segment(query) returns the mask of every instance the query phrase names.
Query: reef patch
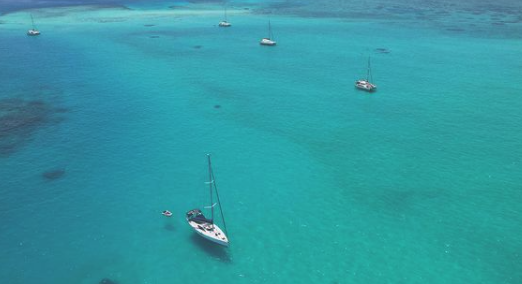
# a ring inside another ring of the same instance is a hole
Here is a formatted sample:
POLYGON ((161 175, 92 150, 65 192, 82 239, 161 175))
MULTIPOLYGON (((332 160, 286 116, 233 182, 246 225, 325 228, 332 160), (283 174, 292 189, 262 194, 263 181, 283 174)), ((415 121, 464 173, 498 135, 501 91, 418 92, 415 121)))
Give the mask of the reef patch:
POLYGON ((373 50, 377 53, 388 54, 391 52, 389 49, 385 48, 377 48, 373 50))
POLYGON ((445 30, 449 31, 456 32, 464 32, 465 30, 461 28, 448 28, 445 30))
POLYGON ((175 227, 171 224, 165 224, 164 227, 165 230, 170 231, 175 231, 175 227))
POLYGON ((47 180, 55 180, 59 179, 65 175, 65 170, 63 169, 52 169, 54 170, 49 170, 42 173, 42 177, 47 180))
POLYGON ((68 111, 63 108, 56 107, 48 101, 39 99, 24 99, 15 97, 0 99, 0 157, 9 155, 16 152, 32 139, 33 135, 38 131, 48 126, 60 123, 64 118, 57 115, 68 111))
POLYGON ((101 284, 118 284, 117 282, 108 278, 104 278, 98 283, 101 284))

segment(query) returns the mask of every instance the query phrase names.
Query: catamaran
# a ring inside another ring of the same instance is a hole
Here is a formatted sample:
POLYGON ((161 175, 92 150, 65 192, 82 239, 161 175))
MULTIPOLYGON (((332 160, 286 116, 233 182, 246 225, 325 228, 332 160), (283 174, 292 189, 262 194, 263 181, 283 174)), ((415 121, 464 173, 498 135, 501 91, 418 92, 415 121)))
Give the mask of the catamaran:
POLYGON ((37 29, 35 25, 34 20, 32 14, 30 15, 31 17, 32 25, 32 29, 29 29, 27 33, 28 36, 36 36, 40 35, 40 33, 37 29))
POLYGON ((273 40, 273 33, 272 35, 271 24, 269 20, 268 27, 268 36, 267 38, 263 38, 260 42, 261 45, 270 46, 275 46, 277 41, 273 40))
POLYGON ((355 83, 355 87, 365 91, 372 92, 376 90, 377 86, 370 82, 372 81, 373 81, 370 62, 370 56, 368 59, 367 75, 366 80, 357 80, 355 83))
POLYGON ((229 21, 228 23, 227 13, 227 9, 225 5, 224 16, 224 20, 219 23, 219 27, 231 27, 231 23, 229 21))
POLYGON ((210 219, 206 218, 201 209, 195 209, 191 210, 186 213, 186 219, 188 223, 194 230, 197 234, 208 240, 223 246, 229 247, 229 242, 226 231, 226 225, 225 220, 221 206, 218 192, 212 168, 211 159, 210 154, 207 154, 209 177, 209 181, 205 183, 209 184, 210 202, 210 206, 205 208, 210 208, 211 212, 210 219), (215 223, 214 216, 214 207, 218 204, 223 225, 224 231, 215 223), (214 192, 215 192, 217 203, 213 203, 214 192))

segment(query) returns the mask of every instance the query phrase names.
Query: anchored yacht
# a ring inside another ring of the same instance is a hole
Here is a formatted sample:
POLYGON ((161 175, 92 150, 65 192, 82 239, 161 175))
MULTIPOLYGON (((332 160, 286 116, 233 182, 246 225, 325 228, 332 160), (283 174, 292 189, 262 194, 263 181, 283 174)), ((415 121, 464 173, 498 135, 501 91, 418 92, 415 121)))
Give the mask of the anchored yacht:
POLYGON ((273 35, 271 27, 271 24, 269 20, 268 27, 268 37, 264 38, 261 39, 260 43, 261 45, 270 46, 274 46, 276 45, 276 41, 273 39, 273 35))
POLYGON ((209 220, 200 209, 192 209, 186 213, 186 219, 188 223, 198 235, 208 240, 223 246, 229 247, 229 242, 226 231, 226 225, 218 193, 212 168, 210 154, 207 155, 209 175, 209 181, 205 183, 209 184, 210 206, 206 207, 212 211, 209 220), (215 223, 214 214, 214 208, 217 204, 218 206, 224 230, 223 230, 215 223), (214 193, 218 203, 214 203, 214 193))
POLYGON ((371 83, 371 81, 373 81, 371 70, 370 60, 370 56, 368 59, 367 75, 366 79, 359 80, 355 81, 355 86, 356 88, 370 92, 376 91, 377 87, 375 84, 371 83))

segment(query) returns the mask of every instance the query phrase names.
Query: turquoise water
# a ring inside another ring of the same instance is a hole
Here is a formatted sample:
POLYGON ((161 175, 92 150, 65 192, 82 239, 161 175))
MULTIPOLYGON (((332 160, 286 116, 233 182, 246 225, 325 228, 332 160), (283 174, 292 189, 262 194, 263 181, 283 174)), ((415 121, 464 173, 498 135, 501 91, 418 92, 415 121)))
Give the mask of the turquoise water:
POLYGON ((520 171, 522 159, 521 40, 511 32, 519 28, 515 22, 497 34, 485 34, 475 30, 446 30, 452 23, 412 25, 405 19, 309 17, 306 11, 266 15, 259 4, 238 5, 230 11, 231 29, 217 29, 221 6, 184 4, 186 9, 166 10, 168 4, 130 5, 134 9, 82 7, 32 11, 43 35, 34 39, 25 36, 28 14, 23 11, 0 16, 0 179, 2 183, 0 190, 0 278, 3 283, 97 284, 104 277, 121 283, 506 283, 522 283, 522 176, 520 171), (211 152, 231 242, 229 249, 214 246, 195 235, 184 221, 185 211, 207 204, 205 154, 211 152), (353 89, 353 80, 365 75, 367 55, 371 54, 377 92, 370 95, 353 89), (267 19, 271 20, 278 47, 262 48, 257 41, 266 34, 267 19), (62 176, 51 180, 41 175, 50 171, 64 171, 62 176), (168 208, 175 216, 167 219, 159 213, 168 208), (376 48, 387 48, 391 53, 374 52, 376 48))

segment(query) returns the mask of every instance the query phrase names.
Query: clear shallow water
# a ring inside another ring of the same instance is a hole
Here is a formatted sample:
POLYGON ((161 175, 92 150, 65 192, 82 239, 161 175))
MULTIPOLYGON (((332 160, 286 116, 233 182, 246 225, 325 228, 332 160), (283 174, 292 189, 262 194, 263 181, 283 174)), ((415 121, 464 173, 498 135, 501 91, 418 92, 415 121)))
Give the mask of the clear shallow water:
POLYGON ((266 34, 267 15, 231 14, 232 29, 215 28, 222 12, 204 12, 211 6, 199 7, 197 13, 177 16, 148 8, 144 11, 80 8, 35 13, 43 36, 36 38, 25 37, 27 13, 3 15, 0 36, 0 76, 3 118, 7 109, 23 122, 17 129, 3 128, 1 144, 11 146, 1 155, 0 246, 2 250, 0 276, 7 283, 98 283, 104 276, 125 283, 199 282, 205 274, 207 283, 521 283, 521 220, 520 130, 521 88, 520 41, 515 38, 494 39, 424 27, 411 28, 381 20, 318 19, 270 15, 279 46, 273 49, 260 47, 257 40, 266 34), (205 204, 206 153, 212 151, 232 245, 228 251, 211 245, 194 236, 182 218, 186 210, 205 204), (370 96, 353 89, 353 80, 365 74, 366 55, 373 55, 374 77, 381 90, 370 96), (62 178, 52 180, 42 179, 42 173, 55 169, 66 170, 62 178), (168 207, 178 217, 167 219, 158 214, 168 207), (374 53, 375 48, 389 48, 389 54, 374 53))

